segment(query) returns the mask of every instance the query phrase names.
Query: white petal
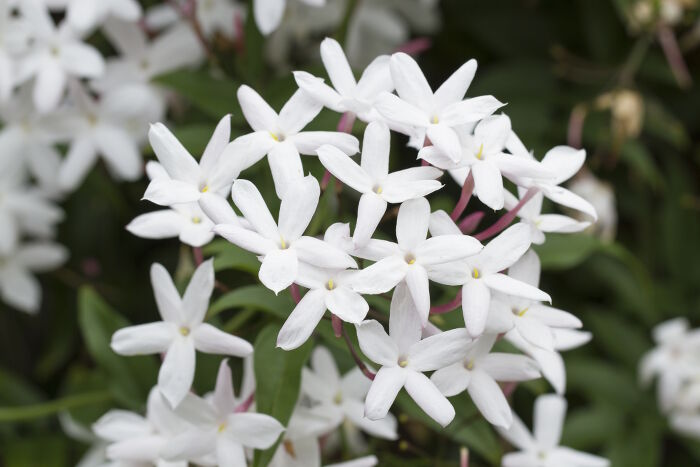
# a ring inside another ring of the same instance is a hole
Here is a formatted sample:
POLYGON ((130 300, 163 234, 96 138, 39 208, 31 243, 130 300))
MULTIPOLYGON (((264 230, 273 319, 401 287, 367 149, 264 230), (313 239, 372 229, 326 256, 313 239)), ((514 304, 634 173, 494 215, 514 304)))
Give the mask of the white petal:
POLYGON ((122 355, 144 355, 158 353, 166 351, 172 343, 177 331, 176 326, 170 323, 156 322, 123 328, 116 331, 112 337, 111 346, 115 353, 122 355))
POLYGON ((207 323, 202 323, 192 331, 192 336, 194 340, 196 349, 202 352, 207 353, 221 355, 229 355, 239 357, 245 357, 251 354, 253 349, 250 343, 239 337, 226 333, 207 323))
POLYGON ((265 255, 270 251, 278 248, 277 244, 255 232, 238 226, 227 224, 218 225, 213 228, 214 232, 223 237, 230 242, 248 251, 261 255, 265 255))
POLYGON ((235 204, 245 217, 259 234, 268 239, 275 241, 279 239, 279 234, 277 226, 259 191, 255 185, 248 180, 239 179, 234 184, 232 188, 232 197, 235 204))
POLYGON ((397 286, 393 293, 390 308, 389 331, 392 338, 397 344, 398 350, 400 354, 407 355, 411 347, 421 339, 422 321, 420 316, 417 310, 413 299, 405 282, 401 282, 397 286))
POLYGON ((430 123, 429 117, 424 111, 393 94, 385 92, 380 95, 375 103, 376 110, 385 118, 390 122, 394 122, 413 127, 427 127, 430 123))
POLYGON ((442 235, 430 238, 421 243, 415 250, 416 258, 421 264, 428 265, 434 265, 459 260, 478 253, 482 248, 481 243, 472 237, 461 234, 455 235, 442 235))
POLYGON ((506 269, 515 263, 528 249, 530 245, 530 230, 528 226, 521 223, 510 227, 493 239, 487 244, 479 255, 480 260, 483 264, 482 269, 496 273, 506 269))
POLYGON ((405 384, 406 390, 413 400, 420 406, 422 410, 434 420, 444 427, 448 425, 453 419, 455 415, 455 409, 446 398, 431 381, 431 380, 421 373, 409 371, 405 384))
POLYGON ((150 278, 157 306, 164 321, 180 324, 184 319, 182 311, 182 300, 167 270, 161 264, 155 263, 151 267, 150 274, 150 278))
POLYGON ((406 270, 405 280, 419 316, 420 316, 423 325, 427 322, 429 316, 430 304, 429 283, 427 271, 420 264, 414 264, 409 266, 406 270))
POLYGON ((183 296, 182 305, 186 324, 193 327, 202 322, 208 307, 210 298, 213 292, 214 284, 214 275, 213 258, 203 262, 197 267, 189 283, 183 296))
POLYGON ((361 96, 367 99, 374 100, 381 92, 390 92, 394 90, 394 85, 389 65, 390 61, 390 56, 383 55, 375 58, 365 69, 357 84, 356 95, 361 96))
POLYGON ((150 143, 159 161, 163 166, 172 179, 186 181, 194 184, 198 182, 199 174, 199 167, 196 161, 168 129, 161 122, 151 125, 148 135, 150 143))
POLYGON ((273 146, 268 155, 268 161, 275 185, 276 195, 281 199, 289 186, 300 181, 303 177, 303 169, 299 153, 294 145, 289 140, 273 146))
POLYGON ((282 20, 286 5, 286 0, 255 0, 253 3, 253 11, 256 24, 263 35, 266 36, 276 30, 282 20))
POLYGON ((356 246, 361 247, 365 245, 373 235, 387 208, 387 202, 375 193, 371 192, 366 192, 360 198, 358 206, 357 222, 353 234, 353 240, 356 246))
POLYGON ((224 116, 218 123, 200 159, 200 166, 207 175, 216 164, 230 140, 231 126, 231 114, 224 116))
POLYGON ((453 161, 457 161, 461 159, 462 155, 462 150, 456 131, 447 125, 441 124, 433 124, 427 127, 427 136, 433 145, 443 152, 453 161))
POLYGON ((339 269, 353 268, 357 267, 355 260, 350 257, 347 253, 322 240, 312 237, 304 236, 295 241, 293 245, 300 260, 318 266, 326 268, 339 269))
POLYGON ((536 223, 536 225, 542 232, 553 232, 568 233, 579 232, 584 230, 591 225, 590 222, 582 222, 567 216, 556 214, 546 214, 538 216, 536 223))
POLYGON ((523 355, 512 354, 508 353, 491 353, 479 359, 479 368, 488 374, 497 381, 505 381, 509 382, 530 380, 540 377, 539 367, 536 362, 530 358, 523 355))
POLYGON ((310 175, 305 177, 297 183, 290 185, 282 198, 279 214, 279 231, 285 241, 290 242, 295 240, 302 236, 316 211, 320 195, 320 187, 318 181, 310 175))
POLYGON ((458 362, 439 369, 432 374, 431 380, 444 396, 451 397, 464 392, 470 383, 470 372, 464 366, 463 362, 458 362))
POLYGON ((159 239, 177 237, 184 227, 186 220, 178 213, 169 209, 165 209, 140 215, 133 219, 126 227, 127 230, 138 237, 154 239, 159 239))
POLYGON ((180 403, 190 390, 194 378, 195 366, 195 351, 193 339, 180 337, 176 337, 172 342, 166 353, 158 375, 158 387, 160 391, 170 404, 171 406, 175 407, 180 403))
POLYGON ((55 109, 58 105, 64 93, 67 79, 66 74, 62 68, 55 61, 51 60, 44 63, 42 67, 37 74, 34 85, 33 97, 35 106, 40 113, 44 114, 55 109))
POLYGON ((221 435, 217 437, 216 444, 216 459, 218 467, 247 467, 248 463, 247 463, 245 450, 243 446, 239 444, 238 440, 228 433, 228 431, 224 431, 221 435))
POLYGON ((462 304, 464 317, 466 328, 471 336, 475 337, 481 335, 485 327, 488 314, 490 299, 490 293, 489 289, 482 280, 470 280, 463 288, 462 304))
POLYGON ((284 427, 275 419, 269 415, 253 413, 238 413, 230 415, 227 419, 227 430, 232 436, 232 437, 245 446, 257 449, 266 449, 273 444, 284 430, 284 427))
POLYGON ((417 371, 433 371, 450 365, 464 358, 466 355, 471 339, 464 327, 443 332, 426 338, 416 343, 409 348, 408 363, 410 368, 417 371))
POLYGON ((390 141, 390 131, 384 122, 375 121, 369 123, 365 130, 362 149, 361 164, 366 173, 370 175, 375 180, 381 180, 387 176, 389 167, 390 141))
POLYGON ((298 86, 325 106, 337 112, 343 112, 346 110, 344 105, 341 104, 342 97, 331 87, 324 83, 323 79, 316 77, 305 71, 295 71, 293 75, 298 86))
POLYGON ((359 324, 365 317, 369 309, 369 305, 363 297, 357 293, 345 287, 337 287, 326 294, 325 301, 329 311, 344 321, 355 324, 359 324))
POLYGON ((304 131, 293 136, 289 139, 296 147, 301 154, 308 155, 316 155, 318 149, 322 146, 327 144, 335 147, 345 154, 351 155, 356 154, 359 150, 359 142, 355 136, 346 133, 334 131, 304 131))
POLYGON ((151 428, 148 421, 141 415, 131 412, 123 410, 110 410, 96 421, 92 426, 93 431, 101 438, 111 441, 117 441, 136 436, 145 436, 150 434, 151 428))
POLYGON ((544 166, 552 172, 556 178, 552 181, 557 185, 573 177, 580 169, 585 161, 586 153, 584 149, 577 149, 567 146, 556 146, 547 152, 541 162, 544 166))
POLYGON ((60 61, 65 70, 74 75, 89 78, 95 78, 99 76, 104 72, 105 64, 102 56, 94 47, 75 41, 77 42, 65 43, 60 46, 60 61))
POLYGON ((498 384, 486 373, 482 371, 477 370, 472 371, 470 384, 467 390, 474 403, 482 414, 491 424, 505 428, 509 427, 512 422, 512 413, 507 400, 498 384))
POLYGON ((310 122, 315 118, 322 109, 322 105, 302 90, 297 90, 284 105, 279 114, 279 125, 281 130, 288 136, 298 133, 310 122))
POLYGON ((329 38, 325 38, 321 44, 320 51, 322 60, 331 81, 336 90, 341 94, 345 96, 351 95, 355 89, 356 84, 352 70, 342 49, 339 43, 333 39, 329 38))
POLYGON ((66 248, 57 244, 40 242, 29 243, 17 248, 15 254, 15 262, 31 271, 38 272, 44 272, 49 271, 63 264, 68 259, 68 252, 66 248))
POLYGON ((380 323, 375 320, 368 320, 356 326, 358 339, 360 347, 363 353, 374 362, 381 365, 394 366, 398 364, 399 350, 394 341, 388 336, 380 323))
POLYGON ((382 419, 386 416, 398 393, 405 383, 408 372, 401 368, 395 367, 383 367, 377 373, 368 392, 365 402, 365 416, 371 420, 378 420, 382 419))
POLYGON ((355 162, 347 155, 334 146, 324 145, 317 150, 319 158, 326 169, 345 184, 362 193, 370 193, 373 188, 371 179, 367 173, 355 162))
POLYGON ((528 309, 527 314, 529 318, 534 318, 548 326, 559 328, 578 328, 582 327, 582 323, 579 318, 568 312, 543 305, 533 305, 528 309))
POLYGON ((565 188, 556 186, 550 186, 543 190, 544 195, 555 203, 580 211, 590 216, 594 221, 598 218, 596 210, 591 203, 585 200, 585 199, 565 188))
POLYGON ((431 105, 433 101, 433 93, 423 73, 415 60, 405 53, 396 53, 391 56, 390 65, 391 73, 396 89, 398 95, 404 100, 422 109, 428 109, 431 105))
POLYGON ((292 284, 296 277, 298 269, 298 261, 296 253, 293 249, 282 250, 276 249, 268 251, 263 260, 258 276, 262 283, 268 288, 277 294, 282 290, 288 287, 292 284))
POLYGON ((498 273, 486 275, 483 279, 487 286, 492 289, 511 295, 541 301, 551 301, 551 297, 549 295, 537 288, 514 279, 504 274, 498 273))
MULTIPOLYGON (((508 429, 504 429, 500 427, 496 427, 497 431, 510 443, 514 446, 526 451, 537 451, 536 443, 528 429, 517 415, 514 414, 512 418, 512 423, 508 429)), ((516 467, 520 467, 520 464, 508 464, 516 467)), ((532 466, 535 467, 540 462, 538 461, 532 466)))
POLYGON ((567 447, 559 447, 548 454, 548 461, 553 465, 570 465, 578 467, 607 467, 611 464, 609 460, 601 457, 578 451, 572 449, 567 447))
POLYGON ((502 209, 504 204, 503 183, 500 171, 496 165, 487 161, 478 162, 472 166, 472 171, 474 178, 475 185, 474 192, 482 202, 492 209, 497 210, 502 209))
MULTIPOLYGON (((276 127, 278 117, 276 113, 259 94, 247 85, 241 85, 236 93, 243 113, 246 120, 254 131, 273 131, 276 127)), ((256 1, 256 5, 262 2, 256 1)))
POLYGON ((486 95, 463 100, 463 101, 452 104, 442 111, 440 115, 440 122, 450 126, 457 126, 478 121, 490 115, 504 105, 494 97, 486 95))
POLYGON ((508 269, 508 275, 512 278, 538 288, 540 278, 541 266, 539 258, 537 254, 534 250, 530 249, 515 263, 508 269))
POLYGON ((397 239, 401 249, 407 252, 411 252, 423 242, 427 237, 430 214, 430 206, 428 202, 425 198, 416 198, 402 203, 399 209, 397 220, 396 233, 397 239))
POLYGON ((277 346, 285 350, 291 350, 297 348, 303 344, 310 336, 323 316, 326 310, 325 296, 327 291, 323 289, 321 290, 311 290, 304 295, 301 300, 290 314, 279 332, 277 340, 277 346))
POLYGON ((199 200, 199 206, 206 216, 215 224, 231 224, 235 226, 240 226, 240 220, 229 203, 225 198, 214 193, 206 192, 208 193, 203 193, 199 200))
MULTIPOLYGON (((395 440, 398 438, 397 429, 397 420, 390 412, 383 419, 375 420, 370 420, 364 416, 364 406, 362 402, 358 400, 349 399, 343 401, 343 409, 347 418, 361 430, 368 434, 382 439, 395 440)), ((362 378, 368 379, 363 374, 362 378)), ((366 464, 369 465, 377 465, 375 464, 366 464)))
POLYGON ((558 446, 561 437, 564 420, 566 414, 567 406, 566 399, 560 396, 552 394, 546 394, 538 397, 535 402, 534 421, 534 429, 533 434, 539 445, 544 449, 551 449, 558 446))
POLYGON ((403 259, 395 256, 390 256, 358 272, 353 281, 353 289, 358 292, 364 294, 378 294, 387 292, 393 288, 401 281, 405 278, 408 266, 403 259))
POLYGON ((94 165, 97 158, 96 148, 91 139, 85 138, 75 138, 69 149, 65 159, 61 165, 58 174, 58 180, 59 186, 65 190, 73 190, 81 183, 87 173, 94 165))
POLYGON ((463 99, 473 79, 477 68, 477 64, 476 60, 472 59, 465 63, 457 70, 435 91, 434 96, 435 103, 438 108, 443 108, 452 103, 460 101, 463 99))
POLYGON ((197 187, 188 182, 172 179, 164 179, 158 178, 150 182, 147 188, 143 198, 161 206, 171 206, 175 204, 181 204, 195 202, 202 196, 197 187))
POLYGON ((110 169, 120 178, 125 180, 132 181, 140 177, 143 172, 143 162, 141 154, 136 142, 124 129, 116 127, 108 127, 104 126, 97 131, 96 140, 96 144, 103 156, 110 169))

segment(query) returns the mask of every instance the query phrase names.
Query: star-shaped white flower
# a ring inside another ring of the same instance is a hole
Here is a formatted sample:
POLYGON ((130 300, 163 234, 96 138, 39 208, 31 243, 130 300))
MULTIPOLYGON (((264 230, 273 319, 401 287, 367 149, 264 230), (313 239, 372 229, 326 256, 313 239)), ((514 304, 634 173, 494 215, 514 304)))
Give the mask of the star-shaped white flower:
POLYGON ((515 415, 512 424, 508 430, 497 427, 502 436, 519 449, 519 452, 505 454, 502 460, 503 467, 606 467, 611 464, 607 459, 571 449, 567 447, 559 446, 567 405, 566 400, 560 396, 552 394, 538 396, 535 402, 534 417, 534 436, 528 430, 521 420, 515 415))
POLYGON ((306 125, 314 119, 322 109, 322 105, 301 89, 294 93, 278 114, 250 87, 243 85, 238 90, 238 97, 244 116, 254 132, 236 139, 235 143, 245 148, 251 155, 250 164, 255 162, 266 155, 275 184, 276 193, 280 199, 291 182, 297 182, 304 177, 300 154, 315 155, 318 148, 324 144, 329 144, 350 155, 357 153, 359 149, 359 141, 353 136, 346 133, 326 131, 302 131, 306 125))
POLYGON ((512 413, 506 397, 497 382, 513 382, 531 380, 540 376, 537 363, 529 357, 510 353, 490 353, 497 339, 498 334, 484 334, 475 341, 468 345, 467 355, 460 361, 449 366, 437 370, 430 378, 433 382, 444 395, 449 397, 457 395, 466 390, 474 403, 486 420, 495 425, 507 428, 512 422, 512 413))
POLYGON ((50 271, 62 265, 68 259, 68 251, 60 245, 49 243, 41 243, 37 242, 19 245, 6 255, 0 254, 0 294, 4 302, 22 311, 29 313, 34 313, 38 311, 41 300, 41 285, 32 273, 50 271))
POLYGON ((51 16, 41 0, 24 0, 18 5, 22 14, 33 26, 34 40, 31 49, 21 62, 18 76, 21 82, 35 76, 33 97, 34 105, 39 112, 46 113, 56 109, 64 93, 69 77, 84 78, 96 78, 104 72, 104 61, 100 53, 93 47, 82 42, 65 20, 57 29, 51 16))
POLYGON ((222 331, 211 325, 203 322, 214 286, 213 259, 202 263, 195 271, 182 299, 177 291, 170 276, 163 266, 155 263, 151 269, 151 280, 154 290, 157 305, 163 321, 129 327, 118 330, 112 337, 111 347, 117 353, 123 355, 141 355, 165 352, 158 378, 158 387, 164 396, 173 407, 178 406, 190 390, 194 376, 196 350, 207 353, 244 357, 250 354, 254 348, 247 341, 222 331))
POLYGON ((399 209, 396 228, 397 243, 374 239, 369 240, 364 248, 358 249, 355 254, 378 262, 360 271, 358 275, 358 283, 355 288, 358 292, 372 294, 385 293, 401 282, 405 281, 424 325, 427 321, 430 307, 429 279, 442 282, 429 274, 429 269, 475 255, 482 249, 482 244, 475 239, 458 232, 448 235, 434 236, 426 239, 430 220, 430 206, 426 198, 417 198, 402 203, 399 209))
MULTIPOLYGON (((266 36, 270 34, 278 28, 283 18, 287 3, 287 0, 254 0, 253 5, 253 13, 256 24, 261 33, 266 36)), ((299 0, 304 3, 313 6, 320 7, 325 5, 326 0, 299 0)))
POLYGON ((492 96, 483 96, 467 99, 463 99, 476 71, 477 65, 475 60, 471 60, 464 64, 433 93, 431 88, 416 61, 405 53, 395 53, 390 60, 390 68, 392 77, 398 96, 386 92, 381 94, 374 105, 380 114, 390 122, 394 122, 413 128, 416 134, 410 134, 421 141, 426 137, 438 148, 454 160, 460 160, 461 150, 456 128, 462 125, 478 121, 491 114, 504 105, 492 96))
POLYGON ((320 195, 320 189, 318 181, 310 175, 289 187, 281 201, 278 224, 275 222, 258 189, 249 181, 240 179, 235 182, 232 189, 232 197, 235 204, 254 230, 249 230, 234 224, 219 224, 214 227, 215 232, 238 246, 261 256, 262 264, 259 273, 259 278, 264 285, 276 293, 288 287, 297 279, 300 261, 323 268, 342 270, 357 267, 356 263, 348 254, 326 242, 317 238, 303 235, 315 212, 320 195))
POLYGON ((372 236, 385 212, 389 203, 401 203, 410 199, 420 198, 441 188, 442 184, 436 179, 443 175, 441 171, 433 167, 413 167, 389 174, 390 134, 389 128, 382 122, 370 122, 365 131, 360 166, 347 155, 333 146, 325 145, 318 149, 319 158, 329 172, 344 183, 362 193, 358 207, 358 214, 353 239, 357 247, 365 246, 372 236))
POLYGON ((474 180, 474 194, 485 204, 496 211, 502 209, 504 205, 503 175, 512 180, 518 180, 524 176, 537 179, 550 178, 554 176, 544 165, 535 160, 528 159, 505 153, 507 139, 511 132, 510 119, 505 115, 487 116, 477 124, 472 133, 463 130, 458 133, 460 146, 460 151, 457 159, 443 151, 438 145, 423 147, 418 156, 437 167, 450 171, 458 182, 463 185, 467 175, 471 172, 474 180))
MULTIPOLYGON (((153 388, 148 396, 146 416, 123 410, 111 410, 98 419, 92 426, 93 431, 100 438, 109 442, 106 451, 106 455, 109 460, 114 461, 119 465, 129 465, 152 464, 163 465, 166 461, 160 457, 159 452, 173 436, 182 432, 188 426, 171 409, 157 388, 153 388)), ((168 467, 186 467, 186 461, 177 463, 167 463, 168 467)))
POLYGON ((72 27, 79 31, 90 31, 101 24, 109 17, 114 17, 126 22, 136 23, 141 17, 143 12, 138 0, 51 0, 52 7, 60 6, 66 9, 66 16, 68 21, 72 27))
POLYGON ((233 388, 231 371, 225 359, 220 366, 213 396, 207 400, 190 393, 184 399, 175 412, 191 426, 172 438, 161 452, 164 458, 171 461, 187 461, 197 462, 200 458, 212 456, 215 465, 226 466, 247 466, 245 448, 264 449, 271 447, 285 428, 275 419, 268 415, 249 412, 237 411, 238 405, 233 388))
MULTIPOLYGON (((500 272, 510 267, 527 251, 531 244, 529 228, 521 223, 510 227, 492 240, 477 254, 459 261, 434 265, 430 269, 430 275, 435 281, 449 285, 462 285, 462 306, 466 328, 473 337, 481 335, 484 331, 489 313, 492 290, 515 296, 540 301, 551 301, 549 295, 536 287, 512 278, 500 272)), ((448 216, 433 216, 431 224, 431 233, 439 238, 446 234, 453 236, 461 232, 448 216)))
POLYGON ((329 418, 333 421, 333 428, 342 425, 347 429, 347 423, 354 425, 372 436, 392 440, 397 439, 397 421, 391 413, 381 420, 371 420, 364 417, 364 401, 370 386, 370 380, 356 367, 341 376, 330 352, 324 347, 316 347, 311 357, 311 369, 304 368, 302 374, 302 391, 313 401, 314 405, 312 410, 329 418))
POLYGON ((340 113, 351 112, 362 120, 368 122, 382 118, 373 106, 380 93, 393 91, 394 87, 389 68, 389 57, 384 55, 378 57, 369 64, 358 81, 356 81, 353 72, 339 43, 332 38, 325 38, 322 42, 320 47, 321 57, 333 87, 325 84, 323 80, 303 71, 294 72, 295 79, 300 88, 304 90, 328 108, 340 113))
POLYGON ((391 304, 389 331, 388 336, 380 323, 374 320, 368 320, 357 326, 358 339, 362 352, 381 367, 373 380, 365 401, 365 416, 371 420, 378 420, 384 418, 401 388, 405 387, 409 395, 426 413, 443 427, 449 424, 455 416, 454 408, 429 378, 422 373, 436 370, 450 365, 464 358, 470 338, 464 329, 453 329, 421 340, 422 326, 421 320, 405 284, 399 284, 395 289, 391 304))

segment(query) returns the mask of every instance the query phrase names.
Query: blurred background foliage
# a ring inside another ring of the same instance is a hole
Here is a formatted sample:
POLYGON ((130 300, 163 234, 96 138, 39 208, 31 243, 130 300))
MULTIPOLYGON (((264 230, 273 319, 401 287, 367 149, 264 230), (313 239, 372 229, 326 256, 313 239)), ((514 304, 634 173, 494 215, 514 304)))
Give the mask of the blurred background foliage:
MULTIPOLYGON (((636 370, 640 356, 651 347, 650 330, 656 323, 683 314, 695 325, 700 324, 700 91, 700 58, 696 1, 678 0, 685 8, 675 24, 657 21, 662 2, 621 0, 442 0, 442 27, 419 60, 434 87, 467 59, 476 57, 480 67, 469 95, 492 94, 508 104, 505 109, 521 139, 541 157, 549 147, 568 143, 588 150, 586 175, 592 174, 614 190, 616 212, 596 234, 553 236, 539 250, 544 267, 543 288, 553 295, 554 305, 579 315, 594 337, 590 344, 565 354, 570 408, 562 443, 611 458, 613 466, 628 467, 700 465, 700 443, 672 433, 657 409, 653 391, 639 387, 636 370), (667 33, 677 36, 685 64, 669 61, 667 33)), ((57 415, 69 409, 73 419, 86 426, 112 406, 142 410, 147 392, 156 380, 156 358, 119 358, 108 349, 111 332, 125 324, 156 320, 156 310, 148 277, 148 267, 157 260, 186 281, 193 267, 192 252, 175 241, 151 241, 133 237, 123 228, 135 215, 155 208, 140 200, 146 183, 115 184, 100 166, 65 203, 67 221, 62 225, 59 240, 70 248, 72 259, 65 268, 44 277, 44 306, 39 316, 29 316, 7 308, 0 313, 0 464, 9 467, 75 465, 88 445, 63 431, 57 415)), ((163 76, 160 83, 178 92, 180 101, 168 123, 194 155, 200 153, 220 116, 233 112, 234 136, 248 131, 234 96, 239 84, 250 84, 278 110, 296 87, 287 67, 270 67, 262 58, 263 40, 252 24, 247 24, 244 50, 216 46, 210 67, 163 76)), ((471 466, 496 465, 506 447, 463 394, 453 399, 458 418, 443 432, 406 398, 398 401, 401 442, 370 441, 383 465, 421 466, 456 465, 460 445, 471 448, 471 466)), ((276 297, 256 282, 257 261, 252 256, 218 239, 204 250, 207 255, 216 255, 217 279, 232 290, 215 298, 209 314, 227 331, 238 333, 253 341, 271 334, 260 330, 270 323, 280 323, 293 306, 287 291, 276 297)), ((349 221, 353 213, 350 190, 338 194, 333 185, 325 193, 311 227, 315 235, 337 220, 349 221)), ((534 396, 551 390, 543 380, 522 385, 512 396, 515 411, 529 423, 534 396)), ((219 358, 198 355, 196 384, 201 392, 212 389, 219 358)), ((333 337, 329 322, 323 321, 316 338, 332 349, 342 367, 353 365, 344 344, 333 337)), ((270 174, 262 162, 243 175, 256 181, 268 201, 275 203, 270 174)), ((404 147, 405 139, 394 136, 392 166, 415 165, 415 152, 404 147)), ((458 187, 448 181, 435 206, 450 209, 458 196, 458 187)), ((301 55, 290 64, 324 77, 320 63, 301 55)), ((339 116, 325 110, 310 126, 317 129, 335 128, 339 116)), ((388 300, 371 296, 371 306, 380 314, 388 312, 388 300)), ((436 324, 461 325, 461 312, 455 311, 436 324)), ((305 158, 305 168, 320 177, 323 171, 315 159, 305 158)), ((454 292, 437 288, 432 293, 438 303, 452 298, 454 292)), ((296 356, 275 365, 301 365, 306 355, 296 356)), ((390 235, 394 225, 390 219, 380 227, 390 235)), ((484 209, 475 200, 468 209, 484 209)), ((265 354, 257 359, 283 357, 265 354)), ((350 9, 362 0, 347 2, 350 9)), ((257 374, 266 379, 264 367, 257 374)))

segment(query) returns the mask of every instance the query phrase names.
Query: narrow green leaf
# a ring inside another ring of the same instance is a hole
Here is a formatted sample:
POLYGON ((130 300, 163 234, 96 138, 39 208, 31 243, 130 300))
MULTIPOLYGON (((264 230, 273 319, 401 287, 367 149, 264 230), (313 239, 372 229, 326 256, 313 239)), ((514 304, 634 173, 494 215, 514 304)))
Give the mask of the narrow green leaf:
MULTIPOLYGON (((158 77, 157 82, 176 91, 188 100, 193 105, 217 121, 227 114, 233 113, 238 108, 236 94, 238 84, 228 79, 220 79, 204 71, 190 70, 180 70, 158 77)), ((235 112, 236 120, 242 118, 239 112, 235 112)))
POLYGON ((538 245, 534 247, 540 258, 543 269, 568 269, 580 264, 599 248, 601 244, 599 240, 591 235, 583 234, 548 234, 546 242, 542 245, 538 245))
POLYGON ((236 308, 251 308, 260 310, 285 319, 294 307, 294 303, 286 291, 276 296, 272 291, 261 285, 250 285, 239 287, 223 295, 213 303, 208 313, 209 319, 224 310, 236 308))
POLYGON ((49 416, 65 410, 71 409, 88 405, 97 404, 111 400, 112 396, 107 390, 68 396, 53 401, 25 406, 13 407, 0 407, 0 422, 12 422, 28 420, 49 416))

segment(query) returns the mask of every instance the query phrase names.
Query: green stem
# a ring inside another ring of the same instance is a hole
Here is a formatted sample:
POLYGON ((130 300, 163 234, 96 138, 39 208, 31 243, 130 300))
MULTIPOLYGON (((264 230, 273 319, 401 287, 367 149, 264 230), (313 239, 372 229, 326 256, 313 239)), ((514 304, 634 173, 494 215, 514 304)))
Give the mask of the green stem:
POLYGON ((69 396, 43 403, 16 407, 0 407, 0 422, 10 422, 23 421, 50 416, 62 411, 79 407, 88 406, 110 401, 113 396, 107 391, 96 391, 92 392, 69 396))

